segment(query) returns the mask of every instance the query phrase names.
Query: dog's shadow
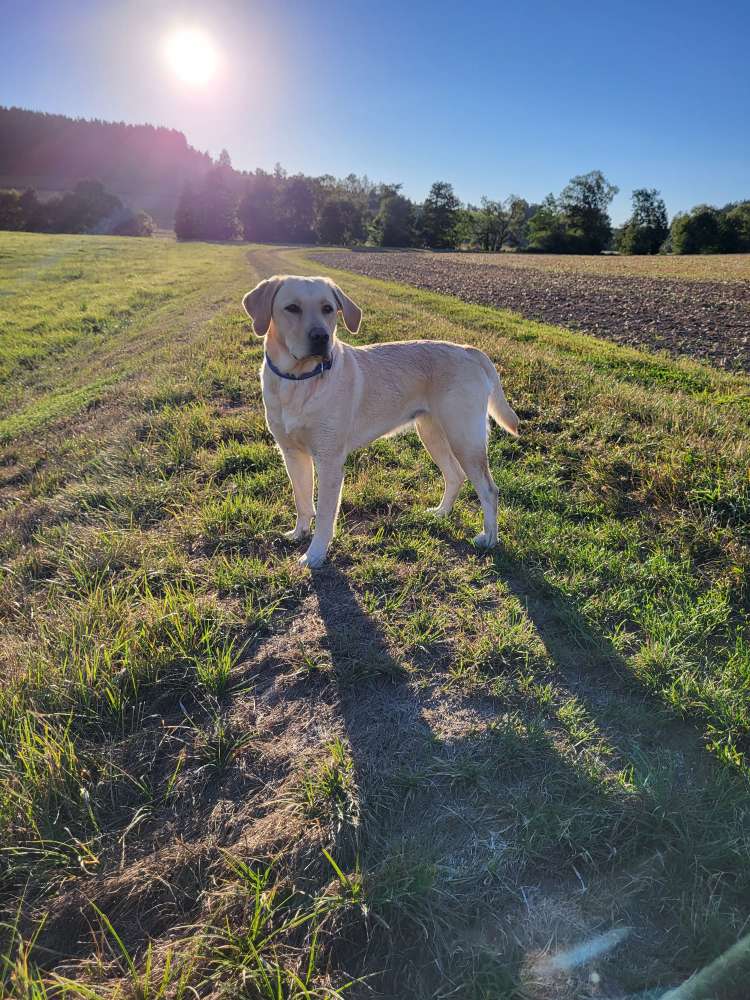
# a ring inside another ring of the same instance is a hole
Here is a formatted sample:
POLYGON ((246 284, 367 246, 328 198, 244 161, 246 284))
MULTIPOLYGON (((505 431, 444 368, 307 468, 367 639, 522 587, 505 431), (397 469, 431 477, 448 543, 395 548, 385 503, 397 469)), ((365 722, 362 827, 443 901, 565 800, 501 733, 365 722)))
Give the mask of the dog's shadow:
MULTIPOLYGON (((451 891, 457 873, 465 863, 467 884, 479 886, 478 872, 498 877, 492 852, 497 829, 512 828, 505 854, 525 850, 526 839, 549 843, 550 858, 536 858, 539 879, 551 863, 561 867, 551 898, 577 898, 578 885, 566 865, 612 868, 613 875, 647 873, 667 856, 676 873, 681 872, 687 843, 708 872, 716 865, 700 819, 722 777, 703 749, 695 729, 673 718, 633 677, 614 645, 584 619, 576 602, 514 561, 502 547, 484 557, 493 563, 498 580, 520 601, 549 654, 558 683, 571 693, 612 747, 618 766, 633 764, 633 793, 619 800, 578 762, 562 755, 551 734, 506 735, 501 719, 509 707, 488 697, 441 693, 441 669, 414 672, 406 657, 402 660, 375 617, 370 615, 342 572, 330 564, 311 577, 333 670, 335 698, 351 753, 360 809, 360 827, 354 836, 338 837, 335 848, 344 864, 357 864, 368 881, 369 902, 388 927, 388 946, 416 955, 429 952, 420 936, 451 891), (559 815, 572 826, 570 848, 557 841, 546 827, 559 815), (492 720, 500 721, 499 739, 477 735, 492 720), (525 818, 521 827, 508 820, 510 805, 525 818), (689 780, 678 764, 690 760, 689 780)), ((469 897, 451 902, 449 937, 460 951, 471 940, 483 955, 487 926, 471 912, 469 897)), ((657 981, 660 975, 691 974, 696 965, 713 957, 719 942, 693 961, 661 966, 658 937, 640 934, 634 947, 657 981)), ((504 923, 533 945, 533 920, 512 910, 513 878, 493 900, 492 926, 501 938, 504 923)), ((507 981, 519 985, 521 950, 507 941, 498 951, 507 981)), ((736 838, 743 832, 735 814, 736 792, 714 806, 736 838)), ((661 927, 660 905, 645 896, 640 902, 645 927, 661 927)), ((566 941, 571 932, 564 921, 553 929, 566 941)), ((456 551, 465 557, 472 545, 455 543, 456 551)), ((674 892, 677 884, 666 879, 664 892, 674 892)))
POLYGON ((325 568, 312 574, 312 588, 317 598, 319 614, 326 631, 324 642, 330 655, 339 710, 352 756, 362 815, 376 815, 383 805, 379 798, 384 789, 383 778, 401 769, 405 771, 433 740, 431 728, 424 716, 419 700, 412 689, 407 669, 390 651, 385 637, 374 620, 361 606, 345 575, 329 563, 325 568))

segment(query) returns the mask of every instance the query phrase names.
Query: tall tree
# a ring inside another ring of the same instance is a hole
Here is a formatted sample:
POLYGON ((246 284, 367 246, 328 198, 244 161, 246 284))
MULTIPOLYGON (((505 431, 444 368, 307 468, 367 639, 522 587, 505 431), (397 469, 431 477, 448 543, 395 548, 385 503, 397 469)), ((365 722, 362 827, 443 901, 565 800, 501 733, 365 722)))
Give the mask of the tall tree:
POLYGON ((244 194, 239 203, 238 214, 242 226, 245 240, 255 242, 271 242, 281 239, 277 218, 276 203, 277 182, 274 176, 259 169, 248 177, 244 194))
POLYGON ((203 181, 196 200, 195 212, 198 237, 205 240, 224 241, 235 239, 239 232, 239 224, 237 216, 238 199, 232 183, 231 168, 218 163, 206 175, 203 181))
POLYGON ((739 252, 750 252, 750 200, 738 203, 733 203, 725 207, 723 211, 727 225, 731 232, 731 240, 733 244, 733 249, 739 252))
POLYGON ((415 219, 413 203, 405 197, 395 192, 389 194, 381 200, 380 207, 371 227, 371 237, 376 244, 383 246, 398 247, 413 246, 415 239, 415 219))
POLYGON ((290 178, 285 178, 281 189, 278 203, 281 238, 293 243, 314 243, 314 192, 311 180, 303 175, 297 175, 290 178))
POLYGON ((186 183, 182 189, 176 210, 174 225, 175 234, 178 240, 193 240, 199 237, 198 228, 196 199, 191 183, 186 183))
POLYGON ((620 189, 607 181, 601 171, 596 170, 584 175, 575 176, 562 191, 558 201, 559 206, 565 218, 565 223, 571 248, 574 252, 587 253, 599 253, 609 245, 612 232, 608 209, 609 204, 620 189))
POLYGON ((361 207, 349 198, 332 198, 325 203, 321 211, 317 226, 317 237, 319 242, 340 245, 350 245, 361 241, 364 237, 364 232, 361 207))
POLYGON ((35 232, 47 232, 51 230, 51 217, 55 207, 55 198, 45 203, 39 200, 36 190, 28 187, 21 196, 20 202, 24 218, 24 230, 35 232))
POLYGON ((481 208, 474 213, 474 235, 481 248, 487 251, 497 251, 507 244, 520 246, 524 244, 528 204, 525 200, 515 195, 511 195, 504 201, 496 201, 483 197, 481 201, 481 208))
POLYGON ((457 219, 457 213, 460 206, 459 200, 456 196, 450 183, 442 181, 436 181, 432 186, 429 193, 422 206, 421 231, 424 242, 427 246, 435 248, 444 248, 452 246, 454 238, 453 232, 457 219))
POLYGON ((620 252, 628 254, 657 254, 669 234, 669 227, 666 206, 657 189, 635 189, 632 194, 632 211, 631 215, 618 234, 617 246, 620 252))
POLYGON ((519 248, 525 246, 527 241, 528 221, 531 214, 531 207, 527 200, 517 195, 510 195, 506 202, 509 218, 508 232, 505 243, 519 248))
POLYGON ((536 251, 550 253, 564 253, 570 251, 570 242, 565 218, 554 195, 550 193, 536 209, 528 223, 528 234, 529 248, 536 251))
POLYGON ((481 208, 474 213, 474 236, 482 250, 489 251, 496 251, 500 249, 505 241, 508 229, 508 215, 502 202, 490 199, 483 196, 481 200, 481 208))
POLYGON ((321 212, 317 227, 317 233, 318 241, 325 244, 338 245, 343 244, 346 225, 344 216, 342 212, 340 200, 332 199, 325 203, 321 212))

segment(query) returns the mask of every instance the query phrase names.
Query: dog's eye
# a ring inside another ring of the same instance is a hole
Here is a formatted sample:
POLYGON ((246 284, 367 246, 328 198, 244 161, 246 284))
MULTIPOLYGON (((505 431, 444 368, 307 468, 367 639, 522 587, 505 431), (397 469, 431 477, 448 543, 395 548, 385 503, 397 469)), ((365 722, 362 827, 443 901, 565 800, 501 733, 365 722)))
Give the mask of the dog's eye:
POLYGON ((333 307, 329 304, 324 304, 322 308, 322 312, 325 314, 329 314, 333 312, 333 307))
POLYGON ((293 314, 298 314, 302 312, 299 306, 293 303, 286 306, 285 310, 293 314))

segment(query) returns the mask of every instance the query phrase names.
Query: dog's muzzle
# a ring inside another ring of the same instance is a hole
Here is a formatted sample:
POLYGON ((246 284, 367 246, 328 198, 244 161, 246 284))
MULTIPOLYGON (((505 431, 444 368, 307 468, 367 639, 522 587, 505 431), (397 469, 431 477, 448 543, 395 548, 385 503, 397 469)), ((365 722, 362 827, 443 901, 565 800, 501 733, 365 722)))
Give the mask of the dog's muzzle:
POLYGON ((328 356, 330 344, 330 336, 327 330, 321 327, 315 327, 308 331, 308 338, 310 346, 310 354, 318 356, 324 359, 328 356))

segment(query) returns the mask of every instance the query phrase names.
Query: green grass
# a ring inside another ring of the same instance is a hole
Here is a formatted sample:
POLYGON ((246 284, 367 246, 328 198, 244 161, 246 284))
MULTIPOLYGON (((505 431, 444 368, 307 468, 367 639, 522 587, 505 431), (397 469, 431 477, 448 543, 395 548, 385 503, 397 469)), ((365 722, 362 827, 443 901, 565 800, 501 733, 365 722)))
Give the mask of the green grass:
POLYGON ((209 299, 214 307, 238 254, 229 248, 183 247, 166 240, 135 239, 125 252, 120 239, 105 237, 69 237, 62 243, 57 238, 34 234, 4 233, 0 255, 0 442, 8 442, 21 433, 38 432, 47 424, 101 403, 109 390, 124 383, 168 343, 170 352, 185 338, 183 327, 193 321, 193 307, 205 315, 207 283, 214 284, 209 299), (153 314, 161 316, 160 334, 148 348, 142 343, 145 330, 154 333, 153 314))
POLYGON ((299 251, 103 238, 1 234, 0 607, 4 634, 0 650, 0 993, 27 998, 320 997, 344 996, 530 998, 660 994, 717 958, 746 934, 750 894, 748 569, 750 565, 750 380, 626 349, 447 297, 331 271, 366 312, 360 342, 429 336, 476 344, 494 357, 523 427, 518 442, 493 429, 489 456, 500 491, 501 546, 484 557, 467 543, 479 525, 478 501, 466 487, 447 522, 424 511, 440 498, 439 476, 413 434, 383 441, 349 458, 340 525, 327 568, 312 577, 296 565, 298 550, 281 536, 293 523, 291 490, 263 418, 257 373, 262 349, 238 308, 242 294, 267 273, 320 270, 299 251))

